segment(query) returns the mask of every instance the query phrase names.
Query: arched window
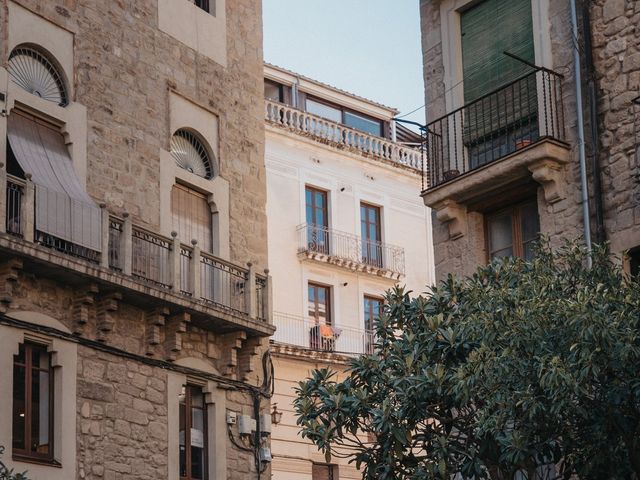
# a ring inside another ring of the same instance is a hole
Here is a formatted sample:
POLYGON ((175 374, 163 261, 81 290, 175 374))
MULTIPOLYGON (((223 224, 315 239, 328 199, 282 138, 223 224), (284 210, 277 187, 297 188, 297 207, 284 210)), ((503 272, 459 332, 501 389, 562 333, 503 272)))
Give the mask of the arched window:
POLYGON ((63 76, 60 69, 49 56, 40 50, 28 45, 22 45, 15 48, 10 54, 8 66, 8 70, 11 80, 25 91, 64 107, 68 104, 68 96, 63 76))
POLYGON ((213 178, 217 173, 215 170, 215 159, 199 136, 190 130, 184 129, 178 129, 171 138, 170 147, 171 153, 178 166, 190 172, 207 179, 213 178))

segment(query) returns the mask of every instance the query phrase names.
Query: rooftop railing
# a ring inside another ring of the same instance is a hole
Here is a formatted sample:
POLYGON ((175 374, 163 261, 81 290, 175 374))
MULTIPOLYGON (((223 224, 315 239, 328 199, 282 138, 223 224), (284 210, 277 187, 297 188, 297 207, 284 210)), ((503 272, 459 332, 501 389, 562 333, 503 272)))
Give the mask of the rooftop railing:
POLYGON ((202 251, 194 240, 190 245, 181 243, 176 234, 169 238, 133 224, 129 216, 119 217, 109 214, 104 207, 102 213, 102 252, 95 252, 67 241, 46 235, 35 229, 34 187, 32 182, 8 175, 6 201, 6 233, 48 247, 134 278, 149 285, 196 299, 203 303, 234 314, 247 315, 265 322, 269 318, 268 277, 257 274, 253 266, 241 267, 202 251))
POLYGON ((365 239, 356 235, 331 229, 323 226, 310 224, 302 224, 297 227, 298 237, 298 253, 315 254, 323 259, 331 259, 341 261, 343 265, 349 268, 360 270, 369 268, 374 270, 385 271, 398 275, 404 275, 405 269, 405 260, 404 249, 401 247, 365 239))
POLYGON ((274 312, 274 325, 278 328, 271 339, 277 343, 301 347, 309 350, 350 354, 371 354, 374 349, 374 331, 343 326, 336 326, 321 324, 314 318, 292 315, 280 312, 274 312))
POLYGON ((417 170, 421 170, 421 155, 420 151, 346 126, 274 101, 265 100, 265 118, 268 122, 296 133, 307 136, 332 145, 352 151, 395 163, 417 170))
POLYGON ((435 187, 498 160, 545 139, 550 139, 565 142, 565 131, 562 101, 562 76, 552 71, 540 68, 513 81, 457 109, 450 113, 427 124, 425 141, 426 159, 422 173, 429 189, 435 187))

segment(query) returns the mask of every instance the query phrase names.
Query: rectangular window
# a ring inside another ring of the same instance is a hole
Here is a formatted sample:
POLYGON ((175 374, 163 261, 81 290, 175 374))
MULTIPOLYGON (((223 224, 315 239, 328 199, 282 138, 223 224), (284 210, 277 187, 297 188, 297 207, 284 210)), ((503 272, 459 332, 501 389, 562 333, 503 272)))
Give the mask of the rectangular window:
POLYGON ((264 93, 265 99, 279 102, 284 103, 284 97, 283 86, 277 83, 270 80, 264 79, 264 93))
POLYGON ((326 191, 320 190, 306 185, 305 192, 305 201, 307 232, 307 247, 309 251, 320 253, 329 254, 328 204, 328 195, 326 191))
POLYGON ((338 480, 338 468, 336 465, 322 464, 313 464, 312 469, 312 480, 338 480))
POLYGON ((383 137, 383 128, 382 121, 357 112, 348 110, 338 105, 332 104, 311 98, 307 98, 305 102, 306 107, 306 111, 313 114, 329 120, 333 121, 375 136, 383 137))
POLYGON ((13 379, 13 409, 12 413, 13 425, 12 429, 13 433, 12 445, 14 456, 49 461, 53 461, 53 424, 52 420, 53 408, 53 391, 52 387, 53 377, 50 355, 47 351, 46 346, 29 343, 19 345, 19 354, 14 356, 13 379))
POLYGON ((179 460, 180 478, 186 480, 207 480, 207 424, 206 405, 204 401, 204 394, 201 387, 190 385, 184 385, 179 400, 179 460))
POLYGON ((368 354, 373 353, 374 341, 374 323, 376 318, 378 318, 381 312, 384 301, 383 299, 376 297, 364 295, 364 317, 365 339, 364 351, 368 354))
POLYGON ((215 14, 215 9, 210 7, 215 6, 215 0, 189 0, 199 8, 211 14, 215 14))
POLYGON ((330 287, 309 282, 308 287, 308 311, 309 317, 313 320, 316 325, 331 325, 331 292, 330 287))
POLYGON ((173 223, 173 229, 178 233, 178 237, 182 243, 190 244, 193 239, 197 240, 198 244, 203 251, 210 253, 212 252, 212 213, 206 195, 194 190, 180 184, 173 185, 171 196, 171 204, 173 223))
POLYGON ((532 201, 517 206, 508 208, 487 216, 486 224, 487 240, 490 260, 509 256, 522 258, 529 261, 534 257, 533 246, 539 235, 539 219, 536 202, 532 201))
POLYGON ((379 207, 365 203, 361 203, 360 209, 361 223, 362 251, 363 262, 369 265, 382 268, 383 264, 383 256, 381 240, 381 209, 379 207))

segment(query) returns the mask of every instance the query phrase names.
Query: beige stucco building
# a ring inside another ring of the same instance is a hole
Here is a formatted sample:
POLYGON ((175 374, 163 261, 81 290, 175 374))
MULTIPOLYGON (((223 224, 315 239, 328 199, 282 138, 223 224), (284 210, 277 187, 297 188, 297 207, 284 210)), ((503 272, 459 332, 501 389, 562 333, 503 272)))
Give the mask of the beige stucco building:
POLYGON ((271 333, 271 281, 267 274, 266 179, 264 156, 262 31, 261 4, 256 0, 146 0, 131 2, 88 0, 46 2, 35 0, 3 0, 0 9, 0 367, 0 462, 34 480, 248 479, 269 477, 268 448, 269 377, 265 355, 271 333))
POLYGON ((274 325, 278 328, 272 339, 272 353, 275 370, 275 395, 272 401, 283 414, 281 423, 272 427, 273 479, 281 480, 358 479, 362 475, 344 459, 333 458, 333 464, 326 464, 324 457, 311 443, 301 439, 293 410, 294 387, 314 369, 329 367, 341 373, 350 355, 367 353, 373 348, 372 321, 381 305, 383 293, 397 283, 422 293, 433 280, 430 223, 430 215, 420 199, 420 166, 419 137, 391 122, 397 111, 275 66, 267 65, 265 69, 267 205, 270 273, 274 280, 274 325))
POLYGON ((640 237, 640 204, 638 196, 640 125, 640 34, 640 2, 623 0, 602 0, 579 2, 572 22, 572 0, 421 0, 421 12, 427 125, 425 131, 426 149, 424 202, 432 208, 436 273, 439 279, 448 273, 468 274, 493 258, 508 255, 531 257, 531 243, 540 233, 548 236, 555 247, 566 239, 587 238, 594 242, 610 241, 613 254, 631 253, 624 263, 631 272, 638 273, 640 237), (581 98, 576 87, 576 71, 581 72, 581 98), (577 100, 583 108, 582 120, 578 118, 577 100), (579 44, 574 50, 574 36, 579 44), (571 31, 575 23, 577 35, 571 31))

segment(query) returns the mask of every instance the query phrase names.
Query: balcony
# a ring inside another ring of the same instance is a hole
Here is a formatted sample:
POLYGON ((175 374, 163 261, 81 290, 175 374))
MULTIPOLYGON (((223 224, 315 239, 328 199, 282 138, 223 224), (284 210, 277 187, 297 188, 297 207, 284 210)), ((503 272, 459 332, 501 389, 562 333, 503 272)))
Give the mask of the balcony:
POLYGON ((435 209, 440 220, 450 222, 450 235, 454 237, 464 234, 461 217, 470 201, 484 195, 492 194, 523 179, 532 178, 543 186, 546 200, 553 203, 563 198, 561 179, 565 164, 569 162, 569 148, 566 142, 563 108, 562 76, 552 71, 540 68, 428 124, 424 132, 426 161, 423 170, 423 180, 428 187, 421 193, 426 205, 435 209))
POLYGON ((316 141, 344 150, 409 168, 418 171, 422 168, 422 159, 420 151, 346 126, 274 101, 265 100, 265 120, 270 124, 306 137, 312 138, 316 141))
POLYGON ((168 238, 133 224, 129 216, 119 217, 109 214, 102 205, 101 253, 47 234, 37 230, 34 183, 29 178, 25 180, 7 175, 5 226, 6 234, 0 234, 0 250, 28 259, 34 270, 63 282, 84 287, 90 282, 102 285, 101 290, 118 291, 131 302, 146 307, 178 307, 190 313, 193 321, 201 326, 226 331, 245 329, 253 334, 265 336, 274 332, 270 322, 270 280, 268 276, 258 274, 250 264, 247 269, 231 263, 200 250, 196 242, 184 244, 175 236, 168 238))
POLYGON ((366 273, 394 280, 399 280, 405 275, 405 261, 404 248, 379 242, 364 240, 359 236, 335 230, 322 226, 307 224, 302 224, 297 227, 298 239, 298 257, 302 260, 308 260, 335 265, 353 271, 366 273))
POLYGON ((278 328, 271 340, 277 344, 288 345, 318 352, 348 354, 372 354, 374 347, 374 332, 366 330, 348 327, 337 327, 317 324, 315 319, 301 316, 297 316, 279 312, 274 312, 274 325, 278 328))

